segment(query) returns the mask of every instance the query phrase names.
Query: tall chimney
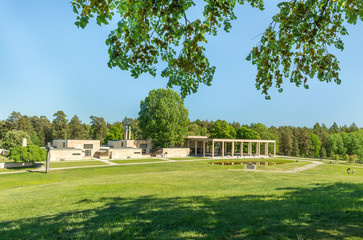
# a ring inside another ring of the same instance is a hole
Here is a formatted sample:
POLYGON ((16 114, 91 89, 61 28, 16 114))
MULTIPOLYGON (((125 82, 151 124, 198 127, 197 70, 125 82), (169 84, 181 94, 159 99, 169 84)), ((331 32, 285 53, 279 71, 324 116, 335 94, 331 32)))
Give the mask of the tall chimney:
POLYGON ((129 140, 131 140, 131 126, 129 126, 129 140))
POLYGON ((127 126, 125 126, 124 129, 124 140, 127 140, 128 138, 128 133, 127 126))
POLYGON ((27 145, 27 138, 23 138, 22 141, 22 147, 26 147, 27 145))

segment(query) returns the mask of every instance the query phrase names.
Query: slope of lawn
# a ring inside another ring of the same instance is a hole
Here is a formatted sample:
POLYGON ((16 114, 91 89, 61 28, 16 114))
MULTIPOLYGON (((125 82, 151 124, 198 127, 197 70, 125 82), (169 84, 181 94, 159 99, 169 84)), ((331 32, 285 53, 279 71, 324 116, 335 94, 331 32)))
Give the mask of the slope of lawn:
POLYGON ((212 165, 205 161, 195 162, 179 162, 97 168, 62 170, 54 171, 49 174, 39 173, 23 173, 8 175, 0 175, 0 200, 2 207, 0 214, 0 235, 2 239, 363 239, 363 172, 357 171, 355 175, 346 175, 346 166, 324 164, 312 169, 295 174, 289 173, 243 171, 230 171, 226 166, 212 165))
POLYGON ((116 164, 129 163, 134 163, 151 162, 155 162, 166 161, 162 159, 146 158, 142 158, 140 159, 131 159, 115 160, 108 160, 111 162, 118 163, 116 164))
MULTIPOLYGON (((71 167, 88 166, 103 165, 107 165, 107 163, 103 163, 105 162, 95 160, 91 161, 79 160, 81 161, 64 161, 50 162, 50 168, 56 168, 71 167)), ((44 163, 43 163, 44 165, 46 164, 44 163)))

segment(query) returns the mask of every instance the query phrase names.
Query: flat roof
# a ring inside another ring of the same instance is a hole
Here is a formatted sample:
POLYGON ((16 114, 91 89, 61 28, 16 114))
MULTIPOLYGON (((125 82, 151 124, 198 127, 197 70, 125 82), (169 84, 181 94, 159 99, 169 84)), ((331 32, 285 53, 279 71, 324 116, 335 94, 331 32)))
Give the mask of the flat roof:
POLYGON ((270 143, 274 143, 277 141, 275 140, 254 139, 227 139, 209 138, 205 138, 203 135, 202 137, 197 138, 199 137, 188 138, 187 136, 187 139, 199 141, 204 141, 213 142, 211 141, 218 142, 255 142, 266 143, 266 142, 270 143))

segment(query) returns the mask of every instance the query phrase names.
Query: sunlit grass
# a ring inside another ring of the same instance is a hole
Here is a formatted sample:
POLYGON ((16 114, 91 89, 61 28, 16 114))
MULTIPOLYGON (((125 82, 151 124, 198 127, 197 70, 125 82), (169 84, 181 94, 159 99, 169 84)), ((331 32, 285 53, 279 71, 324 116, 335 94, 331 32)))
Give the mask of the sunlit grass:
MULTIPOLYGON (((315 168, 294 174, 288 173, 241 171, 229 171, 229 166, 212 165, 207 161, 184 162, 114 166, 108 167, 51 171, 51 174, 39 173, 21 173, 9 175, 0 175, 0 200, 3 209, 0 213, 0 238, 5 239, 195 239, 299 239, 363 239, 363 171, 353 175, 346 175, 346 167, 329 164, 320 165, 315 168)), ((290 165, 297 167, 306 162, 301 161, 271 166, 267 168, 290 165)))
POLYGON ((134 163, 151 162, 155 162, 166 161, 162 159, 152 158, 142 158, 140 159, 132 159, 116 160, 110 160, 110 162, 119 163, 117 164, 128 163, 134 163))

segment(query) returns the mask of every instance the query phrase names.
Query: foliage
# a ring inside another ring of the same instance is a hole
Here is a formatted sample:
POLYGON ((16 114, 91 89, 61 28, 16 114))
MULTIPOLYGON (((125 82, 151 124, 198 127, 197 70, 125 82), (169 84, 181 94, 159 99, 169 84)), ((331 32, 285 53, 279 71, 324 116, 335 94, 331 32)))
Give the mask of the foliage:
POLYGON ((334 154, 333 157, 333 159, 337 161, 341 159, 340 158, 339 154, 334 154))
POLYGON ((52 138, 55 139, 68 139, 69 134, 68 131, 68 121, 66 118, 66 114, 62 111, 58 111, 53 115, 54 117, 53 121, 52 138))
POLYGON ((166 147, 184 143, 184 138, 188 130, 188 111, 184 106, 184 102, 178 93, 170 89, 159 89, 150 91, 148 96, 140 103, 139 122, 142 133, 144 139, 148 138, 152 139, 156 147, 166 147))
POLYGON ((20 130, 12 130, 8 132, 7 132, 4 137, 2 147, 10 150, 15 147, 23 145, 22 144, 23 137, 27 139, 27 144, 32 144, 31 139, 28 133, 25 132, 20 130))
MULTIPOLYGON (((160 60, 167 63, 167 67, 161 72, 161 76, 169 79, 167 87, 180 86, 182 96, 196 92, 200 84, 210 85, 216 68, 211 66, 205 52, 205 45, 208 35, 216 36, 218 29, 222 28, 228 33, 230 29, 232 21, 236 19, 234 12, 237 3, 242 4, 248 2, 254 7, 263 10, 263 0, 242 0, 204 1, 204 10, 198 19, 192 20, 187 16, 198 1, 188 0, 178 1, 162 0, 158 1, 150 0, 123 1, 73 0, 73 11, 78 15, 75 23, 78 27, 85 28, 91 18, 95 17, 98 25, 107 24, 116 16, 117 28, 110 33, 106 41, 109 48, 109 59, 108 66, 130 71, 132 77, 136 78, 143 73, 148 73, 156 77, 156 66, 160 60)), ((272 22, 262 35, 260 42, 250 53, 246 59, 257 65, 256 88, 269 98, 268 91, 273 84, 282 92, 283 78, 287 78, 298 86, 302 85, 308 89, 307 79, 316 77, 321 81, 329 82, 333 81, 340 85, 339 70, 339 62, 335 56, 326 49, 331 46, 343 51, 344 46, 341 36, 347 35, 346 23, 355 24, 359 17, 363 21, 363 1, 339 0, 330 1, 320 0, 311 1, 301 0, 291 0, 278 3, 279 12, 274 16, 272 22)))
POLYGON ((32 144, 37 145, 35 146, 40 146, 40 141, 36 132, 32 132, 30 136, 30 137, 32 144))
POLYGON ((8 158, 17 162, 36 161, 34 162, 46 161, 46 150, 38 146, 32 145, 28 145, 27 147, 23 147, 19 146, 12 148, 8 157, 8 158))
POLYGON ((349 158, 349 162, 351 163, 355 162, 358 158, 356 154, 352 154, 354 155, 350 155, 349 158))
POLYGON ((82 123, 82 122, 77 115, 74 115, 74 116, 70 121, 68 125, 69 129, 70 140, 71 139, 88 139, 89 135, 86 128, 85 129, 82 123))
POLYGON ((261 138, 258 132, 252 130, 245 127, 240 127, 237 131, 236 138, 239 139, 261 139, 261 138))
POLYGON ((123 123, 117 122, 115 123, 114 123, 112 127, 109 129, 105 139, 106 144, 108 141, 109 140, 119 140, 124 139, 124 128, 122 124, 123 123))
POLYGON ((236 133, 235 129, 231 126, 224 120, 217 120, 212 126, 210 130, 210 137, 213 138, 219 138, 232 139, 236 138, 236 133))
POLYGON ((326 158, 327 156, 326 150, 325 147, 321 147, 320 152, 319 153, 321 158, 326 158))
POLYGON ((103 117, 90 116, 91 122, 91 134, 93 139, 96 139, 101 141, 101 144, 104 143, 106 135, 107 135, 107 126, 105 121, 103 117))
POLYGON ((314 156, 315 157, 320 157, 320 154, 321 144, 316 134, 312 133, 311 134, 312 150, 313 150, 314 156))

